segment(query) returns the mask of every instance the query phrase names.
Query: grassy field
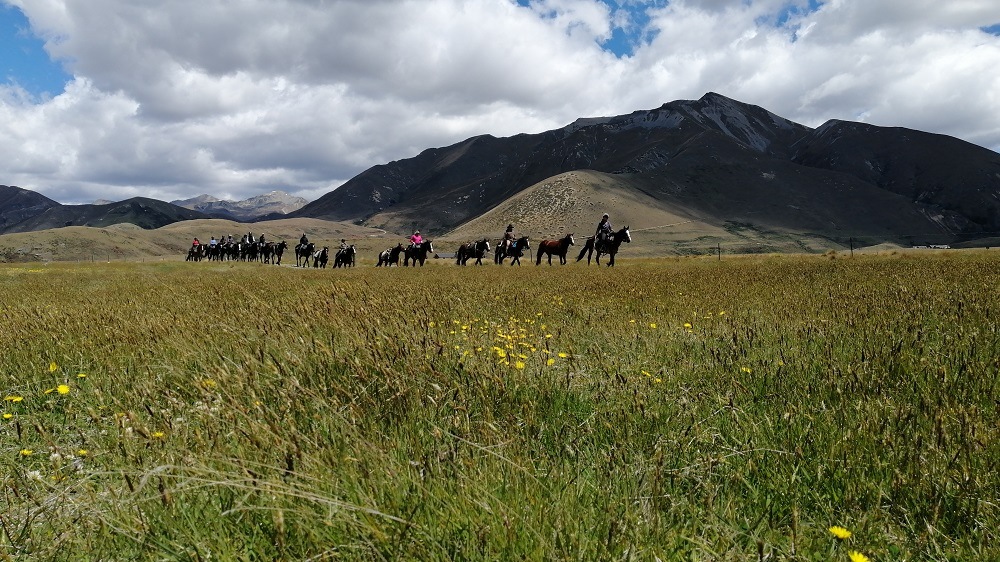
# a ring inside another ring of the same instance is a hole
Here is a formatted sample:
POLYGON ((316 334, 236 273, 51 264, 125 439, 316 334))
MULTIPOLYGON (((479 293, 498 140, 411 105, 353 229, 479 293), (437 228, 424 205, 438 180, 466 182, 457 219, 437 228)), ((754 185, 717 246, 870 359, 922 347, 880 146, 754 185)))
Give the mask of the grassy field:
POLYGON ((3 494, 0 500, 0 557, 22 559, 381 560, 1000 560, 1000 431, 998 262, 989 252, 932 255, 636 260, 622 255, 618 267, 458 267, 436 264, 420 269, 303 270, 248 264, 65 264, 0 266, 0 373, 3 494), (852 535, 839 539, 830 528, 842 527, 852 535))

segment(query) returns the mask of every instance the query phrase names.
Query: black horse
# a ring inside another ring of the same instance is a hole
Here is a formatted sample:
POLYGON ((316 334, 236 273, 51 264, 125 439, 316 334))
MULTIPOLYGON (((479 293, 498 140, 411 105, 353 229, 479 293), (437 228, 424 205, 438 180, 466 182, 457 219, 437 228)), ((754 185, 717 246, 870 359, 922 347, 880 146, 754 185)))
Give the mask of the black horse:
POLYGON ((475 265, 482 265, 482 260, 486 253, 490 252, 490 245, 488 239, 485 238, 477 242, 471 242, 461 245, 456 253, 456 265, 466 265, 468 260, 472 258, 476 258, 475 265))
POLYGON ((378 261, 376 267, 380 267, 384 265, 387 267, 394 265, 399 266, 399 255, 405 250, 401 242, 396 246, 385 250, 380 253, 378 257, 378 261))
POLYGON ((592 254, 596 251, 595 263, 599 264, 599 259, 602 254, 608 254, 610 258, 607 266, 613 266, 615 261, 615 254, 617 253, 622 242, 630 243, 631 241, 629 226, 625 226, 624 228, 612 234, 611 239, 595 244, 595 236, 588 237, 585 245, 581 251, 576 261, 580 262, 586 254, 589 266, 592 254))
POLYGON ((524 256, 524 251, 530 250, 529 236, 524 236, 511 243, 510 247, 505 248, 502 244, 498 244, 497 248, 494 254, 496 264, 502 264, 504 260, 509 257, 512 258, 511 265, 520 265, 520 257, 524 256))
POLYGON ((421 267, 423 266, 428 254, 433 252, 432 242, 429 240, 424 240, 419 246, 409 245, 404 251, 404 266, 408 266, 411 259, 416 267, 418 260, 421 267))
POLYGON ((325 268, 328 262, 329 256, 329 247, 323 247, 323 249, 318 252, 316 252, 313 258, 313 268, 325 268))
POLYGON ((335 255, 333 268, 345 267, 355 267, 356 249, 354 245, 351 245, 346 248, 340 249, 335 255))
POLYGON ((548 255, 548 264, 552 265, 552 256, 557 255, 562 265, 567 264, 567 257, 568 247, 574 244, 573 234, 571 233, 558 240, 550 239, 540 241, 537 250, 536 265, 540 265, 544 253, 548 255))
POLYGON ((281 265, 281 260, 284 250, 287 249, 287 242, 283 240, 279 243, 273 246, 273 253, 272 262, 276 265, 281 265))
POLYGON ((296 262, 296 267, 309 267, 309 262, 315 250, 315 244, 311 242, 305 245, 300 243, 295 246, 296 262))
POLYGON ((196 246, 192 246, 189 250, 185 261, 201 261, 205 256, 205 246, 200 244, 196 246))

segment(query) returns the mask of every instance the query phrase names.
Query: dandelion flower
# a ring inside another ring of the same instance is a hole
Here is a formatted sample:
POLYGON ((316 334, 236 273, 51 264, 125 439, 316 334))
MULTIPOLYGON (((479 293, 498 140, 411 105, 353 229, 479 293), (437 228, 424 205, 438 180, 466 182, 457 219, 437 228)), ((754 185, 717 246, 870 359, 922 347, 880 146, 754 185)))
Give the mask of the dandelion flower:
POLYGON ((553 358, 548 358, 546 362, 547 367, 548 366, 552 366, 555 363, 555 359, 553 358))
POLYGON ((89 453, 89 451, 85 449, 79 449, 76 453, 80 456, 87 456, 89 453))
MULTIPOLYGON (((743 366, 740 368, 741 372, 748 373, 752 373, 752 369, 748 367, 744 366, 743 366)), ((831 532, 833 532, 832 529, 831 527, 831 532)))
POLYGON ((5 396, 4 401, 11 402, 15 403, 23 401, 23 397, 18 395, 9 395, 5 396))
POLYGON ((4 413, 3 415, 3 419, 7 420, 13 418, 13 414, 9 413, 4 413))
POLYGON ((564 352, 559 352, 558 355, 559 358, 567 358, 568 356, 568 354, 564 352))
POLYGON ((61 395, 65 395, 69 393, 70 393, 70 388, 67 384, 62 384, 57 386, 57 392, 61 395))
POLYGON ((726 311, 721 311, 718 313, 720 317, 721 316, 722 316, 726 314, 726 311))
POLYGON ((526 364, 522 361, 516 361, 514 365, 516 369, 521 370, 525 369, 526 364))
POLYGON ((55 388, 49 388, 44 391, 44 394, 50 394, 56 390, 55 388))
POLYGON ((859 552, 855 551, 850 551, 848 554, 852 562, 870 562, 870 558, 863 554, 859 552))
POLYGON ((651 329, 655 329, 657 328, 657 324, 655 323, 650 323, 649 326, 651 329))
POLYGON ((58 368, 58 367, 57 363, 53 361, 54 362, 50 362, 49 368, 49 372, 55 372, 58 368))
POLYGON ((86 373, 78 373, 77 378, 81 378, 80 379, 88 377, 86 373))
POLYGON ((687 329, 691 329, 692 328, 692 324, 687 322, 686 321, 683 325, 683 327, 687 329))
POLYGON ((151 434, 152 438, 159 439, 163 438, 165 437, 165 433, 161 431, 156 431, 151 434))
POLYGON ((34 451, 31 449, 24 449, 20 450, 20 455, 25 457, 30 456, 34 454, 34 451))
POLYGON ((843 540, 848 538, 853 534, 849 530, 843 527, 839 526, 832 526, 827 530, 838 539, 843 540))

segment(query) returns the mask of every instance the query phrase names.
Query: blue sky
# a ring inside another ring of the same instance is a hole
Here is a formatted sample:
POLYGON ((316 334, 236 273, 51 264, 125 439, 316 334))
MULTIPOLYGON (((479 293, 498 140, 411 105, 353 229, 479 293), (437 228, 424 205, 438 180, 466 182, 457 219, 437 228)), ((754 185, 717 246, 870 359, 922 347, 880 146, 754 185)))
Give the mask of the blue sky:
POLYGON ((173 0, 164 3, 117 0, 0 0, 0 30, 4 44, 0 99, 0 183, 33 189, 66 204, 143 195, 171 201, 203 194, 240 199, 278 188, 313 200, 368 168, 483 134, 503 136, 552 130, 582 118, 625 114, 714 91, 812 127, 834 118, 948 134, 995 150, 1000 146, 1000 2, 993 0, 827 0, 297 0, 173 0))
POLYGON ((44 42, 33 33, 27 19, 19 9, 9 6, 0 6, 0 43, 6 45, 2 66, 3 82, 18 85, 34 96, 40 97, 57 95, 63 92, 64 86, 73 77, 64 71, 62 65, 52 60, 44 49, 44 42))

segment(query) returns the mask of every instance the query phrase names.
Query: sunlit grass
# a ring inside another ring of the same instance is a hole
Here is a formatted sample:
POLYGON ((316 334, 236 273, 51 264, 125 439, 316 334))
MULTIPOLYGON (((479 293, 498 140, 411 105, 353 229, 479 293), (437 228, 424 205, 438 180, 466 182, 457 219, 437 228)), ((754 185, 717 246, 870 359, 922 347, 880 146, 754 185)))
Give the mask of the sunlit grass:
POLYGON ((250 553, 261 559, 761 559, 998 559, 998 403, 997 265, 990 253, 919 257, 700 259, 620 262, 614 270, 582 267, 445 267, 308 271, 241 264, 119 264, 0 267, 0 386, 5 487, 0 545, 9 556, 40 558, 238 558, 250 553))

